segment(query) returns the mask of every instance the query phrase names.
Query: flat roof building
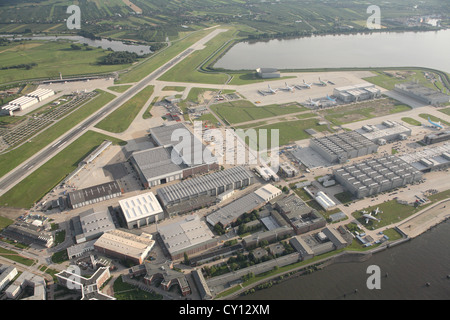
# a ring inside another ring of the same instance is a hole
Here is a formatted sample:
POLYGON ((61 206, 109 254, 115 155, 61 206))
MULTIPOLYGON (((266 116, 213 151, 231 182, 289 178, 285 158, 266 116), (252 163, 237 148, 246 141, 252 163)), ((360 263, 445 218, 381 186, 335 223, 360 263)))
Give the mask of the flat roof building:
POLYGON ((398 122, 394 121, 387 120, 377 125, 365 125, 361 128, 354 131, 359 133, 371 141, 380 145, 379 140, 382 139, 388 142, 399 140, 404 140, 404 138, 411 135, 412 130, 398 122))
POLYGON ((412 183, 416 182, 422 179, 422 173, 412 166, 399 158, 395 156, 387 156, 375 159, 371 159, 355 164, 345 166, 339 169, 334 170, 334 174, 335 178, 342 186, 356 197, 361 198, 373 195, 412 183))
POLYGON ((190 211, 196 208, 195 203, 187 207, 182 204, 192 199, 197 199, 201 197, 212 197, 211 201, 215 203, 216 196, 226 191, 238 189, 249 186, 254 183, 255 177, 249 170, 242 166, 238 166, 185 180, 175 184, 163 187, 157 190, 157 196, 164 208, 169 211, 171 209, 172 214, 190 211))
POLYGON ((52 246, 54 242, 54 236, 50 232, 46 232, 42 226, 37 226, 30 223, 22 222, 18 222, 8 226, 2 231, 2 235, 10 239, 26 244, 36 244, 48 248, 52 246))
POLYGON ((5 266, 7 267, 1 266, 0 271, 0 292, 4 289, 9 282, 11 282, 18 273, 17 269, 13 266, 5 266))
POLYGON ((378 146, 373 142, 356 131, 350 131, 331 135, 320 138, 313 138, 310 142, 310 147, 330 163, 344 163, 349 159, 350 159, 367 155, 377 152, 378 146))
POLYGON ((150 234, 143 233, 139 235, 117 229, 104 233, 94 244, 95 250, 103 254, 108 255, 122 259, 127 259, 137 264, 141 264, 148 255, 155 243, 150 234))
POLYGON ((202 174, 219 168, 217 160, 199 138, 194 135, 183 123, 179 123, 172 125, 165 125, 149 129, 151 138, 158 147, 139 151, 133 153, 130 159, 131 163, 136 170, 145 188, 148 188, 169 182, 186 178, 193 175, 202 174))
POLYGON ((224 206, 223 207, 207 216, 206 220, 210 225, 215 226, 218 222, 224 227, 226 227, 237 220, 242 215, 258 209, 271 200, 281 195, 282 191, 269 183, 253 192, 242 197, 224 206))
POLYGON ((448 103, 450 100, 450 96, 433 89, 424 86, 418 83, 412 82, 404 83, 395 84, 394 91, 398 92, 402 94, 413 98, 427 104, 434 105, 438 105, 448 103))
POLYGON ((24 271, 5 291, 6 296, 11 299, 14 299, 18 298, 25 288, 29 287, 33 289, 33 294, 26 298, 21 300, 46 300, 46 283, 44 278, 40 276, 34 274, 28 271, 24 271))
POLYGON ((272 78, 280 78, 281 76, 280 72, 277 69, 273 68, 257 68, 256 71, 257 75, 261 78, 265 79, 272 78))
POLYGON ((381 96, 381 90, 377 88, 374 84, 361 84, 350 86, 335 88, 333 92, 333 96, 342 101, 346 103, 361 101, 377 98, 381 96))
POLYGON ((159 227, 158 231, 164 244, 168 251, 173 261, 183 259, 185 253, 189 256, 193 256, 217 245, 218 241, 208 227, 205 222, 201 221, 197 215, 188 215, 184 220, 167 225, 159 227))
POLYGON ((74 209, 77 208, 96 203, 118 197, 123 193, 119 185, 116 181, 114 181, 74 191, 68 193, 68 202, 70 207, 74 209))
POLYGON ((101 236, 105 232, 116 229, 116 225, 114 221, 109 208, 102 210, 98 210, 90 209, 79 214, 79 216, 73 218, 73 223, 75 234, 76 234, 75 238, 77 243, 81 243, 95 239, 101 236))
POLYGON ((164 219, 164 213, 162 208, 155 196, 153 192, 148 192, 143 194, 142 194, 119 201, 119 205, 124 218, 129 229, 134 228, 139 228, 154 222, 159 221, 164 219))

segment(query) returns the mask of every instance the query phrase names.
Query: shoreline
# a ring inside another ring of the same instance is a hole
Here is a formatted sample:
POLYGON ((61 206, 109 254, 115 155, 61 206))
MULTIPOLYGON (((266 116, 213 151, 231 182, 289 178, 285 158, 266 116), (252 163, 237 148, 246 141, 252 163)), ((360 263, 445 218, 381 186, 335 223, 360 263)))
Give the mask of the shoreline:
MULTIPOLYGON (((443 212, 434 215, 436 208, 441 209, 441 204, 450 205, 450 197, 436 203, 429 207, 425 208, 394 227, 403 237, 400 239, 366 251, 343 251, 331 256, 290 270, 282 273, 267 277, 248 286, 242 288, 226 296, 218 298, 217 300, 234 300, 242 296, 246 292, 256 288, 261 285, 270 284, 269 288, 274 284, 278 284, 291 279, 310 274, 309 270, 313 269, 313 272, 319 270, 336 263, 363 262, 368 260, 375 254, 397 246, 409 241, 431 230, 450 219, 450 213, 443 212), (413 225, 414 222, 423 222, 425 217, 425 223, 415 226, 414 230, 409 230, 409 234, 402 230, 401 227, 405 228, 405 224, 413 225)), ((252 295, 250 293, 243 296, 252 295)), ((256 289, 263 290, 267 288, 256 289)))

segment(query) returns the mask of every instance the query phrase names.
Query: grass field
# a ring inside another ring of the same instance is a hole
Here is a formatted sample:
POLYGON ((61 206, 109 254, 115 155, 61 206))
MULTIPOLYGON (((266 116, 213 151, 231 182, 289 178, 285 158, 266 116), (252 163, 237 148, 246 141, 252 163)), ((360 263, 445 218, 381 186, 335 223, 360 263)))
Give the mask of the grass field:
POLYGON ((430 114, 426 114, 422 113, 424 114, 419 114, 420 117, 426 120, 428 120, 428 116, 433 122, 439 122, 444 125, 449 126, 450 126, 450 123, 440 118, 438 118, 430 114))
POLYGON ((401 120, 411 125, 417 126, 421 126, 422 125, 420 121, 414 119, 409 117, 403 117, 401 120))
POLYGON ((4 175, 11 170, 59 137, 78 124, 92 114, 97 111, 109 102, 115 97, 114 95, 100 90, 96 90, 100 93, 95 98, 79 108, 69 115, 62 119, 33 138, 31 143, 27 143, 7 153, 0 155, 0 176, 4 175))
POLYGON ((387 115, 401 112, 411 110, 409 106, 400 103, 390 98, 380 99, 365 102, 355 103, 321 111, 320 112, 326 119, 336 125, 340 125, 387 115))
POLYGON ((135 118, 144 105, 153 94, 154 86, 149 85, 143 89, 129 100, 115 110, 105 118, 98 123, 95 127, 111 132, 115 133, 119 133, 125 131, 129 126, 135 118))
POLYGON ((303 130, 308 129, 313 129, 319 132, 323 132, 329 129, 326 125, 317 125, 318 120, 314 118, 315 119, 310 119, 291 121, 287 121, 264 125, 254 128, 259 135, 259 130, 267 130, 268 143, 268 147, 270 147, 271 135, 271 130, 279 130, 279 144, 280 146, 289 144, 295 141, 300 140, 311 138, 311 136, 303 130))
POLYGON ((158 80, 169 81, 202 83, 215 84, 222 84, 227 81, 228 77, 225 73, 207 73, 198 71, 197 69, 201 64, 218 50, 229 40, 233 39, 238 31, 231 26, 228 31, 219 33, 215 37, 205 44, 205 48, 192 53, 174 67, 161 76, 158 80))
POLYGON ((80 50, 73 50, 70 46, 72 42, 60 40, 58 41, 23 41, 22 44, 14 43, 7 46, 0 47, 0 66, 4 67, 22 64, 36 63, 37 65, 28 70, 24 68, 3 70, 0 73, 0 83, 5 83, 27 79, 59 77, 60 73, 64 76, 98 73, 105 73, 125 69, 131 65, 101 65, 97 64, 100 58, 106 56, 109 52, 103 49, 93 48, 89 52, 84 49, 80 50))
POLYGON ((33 265, 35 262, 35 260, 29 259, 25 257, 21 256, 16 252, 11 250, 5 249, 0 247, 0 256, 11 260, 24 265, 29 266, 33 265))
POLYGON ((0 216, 0 231, 5 228, 9 225, 13 223, 14 221, 8 218, 7 218, 0 216))
POLYGON ((110 140, 115 144, 123 142, 120 140, 97 133, 98 132, 89 131, 72 143, 35 171, 3 195, 0 198, 0 206, 6 207, 29 208, 46 194, 69 174, 77 168, 79 162, 97 147, 106 139, 110 140))
POLYGON ((123 93, 124 92, 132 86, 133 85, 118 85, 120 86, 116 86, 108 87, 109 90, 114 91, 119 93, 123 93))
POLYGON ((446 108, 445 109, 441 109, 437 110, 445 114, 450 116, 450 108, 446 108))
POLYGON ((307 110, 306 108, 302 107, 295 103, 281 105, 257 106, 246 100, 237 100, 239 101, 228 102, 212 105, 211 108, 221 119, 231 124, 236 124, 249 121, 290 114, 307 110))
POLYGON ((369 229, 376 229, 401 221, 415 213, 423 209, 423 207, 413 208, 415 207, 411 206, 400 204, 395 200, 391 200, 378 205, 363 209, 368 212, 372 212, 374 210, 378 207, 383 212, 378 214, 377 218, 380 218, 380 223, 374 220, 370 220, 366 225, 363 215, 362 210, 352 213, 352 216, 369 229))
POLYGON ((397 71, 373 71, 377 76, 365 78, 365 80, 379 86, 389 90, 394 90, 395 84, 416 81, 421 84, 432 89, 437 90, 436 86, 430 81, 426 78, 423 71, 417 70, 405 71, 407 70, 401 70, 397 71))
POLYGON ((150 293, 142 290, 132 285, 127 283, 122 280, 122 276, 119 276, 114 282, 113 288, 114 290, 114 297, 118 300, 162 300, 162 296, 156 293, 150 293))
POLYGON ((182 92, 187 88, 180 86, 164 86, 166 87, 162 88, 162 91, 173 91, 182 92))
POLYGON ((149 74, 156 70, 159 67, 170 60, 202 38, 213 31, 211 30, 201 30, 193 33, 182 39, 173 42, 171 46, 158 52, 147 59, 138 64, 125 73, 120 75, 119 79, 116 83, 120 84, 137 82, 141 80, 149 74))

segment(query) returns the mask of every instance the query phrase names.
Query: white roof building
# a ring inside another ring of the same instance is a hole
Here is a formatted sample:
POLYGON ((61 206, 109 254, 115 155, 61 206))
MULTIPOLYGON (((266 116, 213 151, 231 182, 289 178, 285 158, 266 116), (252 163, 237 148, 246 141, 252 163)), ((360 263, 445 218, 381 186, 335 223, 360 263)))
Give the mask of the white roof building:
POLYGON ((129 229, 143 226, 156 221, 161 220, 164 218, 163 210, 160 204, 153 193, 154 192, 148 192, 143 194, 118 201, 126 222, 129 229))

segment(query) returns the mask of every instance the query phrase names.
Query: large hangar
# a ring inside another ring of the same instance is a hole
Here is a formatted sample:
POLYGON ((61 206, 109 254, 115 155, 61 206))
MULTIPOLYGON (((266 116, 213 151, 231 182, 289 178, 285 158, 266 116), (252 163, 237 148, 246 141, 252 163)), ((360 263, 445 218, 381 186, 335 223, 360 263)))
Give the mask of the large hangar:
POLYGON ((171 181, 183 179, 193 175, 206 173, 212 170, 217 170, 219 166, 216 159, 202 142, 182 123, 178 123, 174 125, 166 125, 153 128, 150 129, 150 136, 153 141, 158 147, 148 149, 134 152, 129 160, 137 172, 144 187, 148 188, 167 183, 171 181), (177 144, 185 139, 189 139, 191 146, 190 151, 186 148, 182 148, 177 144), (177 133, 181 133, 179 141, 173 141, 172 137, 177 136, 177 133), (197 157, 201 152, 201 158, 197 159, 197 157))
POLYGON ((403 160, 395 156, 389 156, 367 160, 356 164, 345 166, 339 169, 334 170, 335 179, 346 189, 356 197, 361 198, 373 195, 412 183, 416 182, 422 179, 422 173, 418 170, 403 160))
POLYGON ((349 159, 350 159, 376 153, 379 147, 373 142, 356 131, 348 132, 340 133, 318 138, 311 139, 310 143, 310 147, 330 163, 344 163, 349 159))

